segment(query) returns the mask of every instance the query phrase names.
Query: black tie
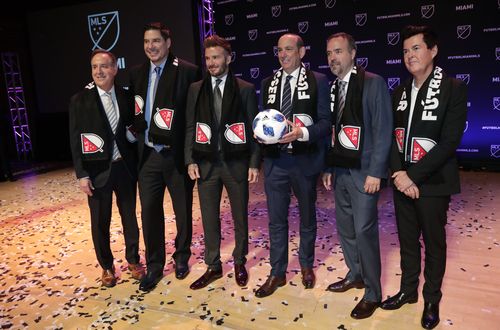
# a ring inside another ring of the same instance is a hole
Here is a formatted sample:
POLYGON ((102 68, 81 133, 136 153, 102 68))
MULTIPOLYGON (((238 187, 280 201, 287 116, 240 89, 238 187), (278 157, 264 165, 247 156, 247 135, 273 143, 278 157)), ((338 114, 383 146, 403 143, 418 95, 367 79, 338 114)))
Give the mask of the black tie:
POLYGON ((221 84, 222 80, 223 79, 217 78, 216 80, 216 84, 214 90, 214 108, 216 116, 217 122, 219 124, 221 119, 222 105, 222 96, 219 85, 221 84))
POLYGON ((285 85, 284 85, 282 101, 281 110, 282 114, 284 115, 287 120, 290 120, 292 109, 291 90, 290 79, 294 76, 290 75, 289 74, 286 78, 285 85))

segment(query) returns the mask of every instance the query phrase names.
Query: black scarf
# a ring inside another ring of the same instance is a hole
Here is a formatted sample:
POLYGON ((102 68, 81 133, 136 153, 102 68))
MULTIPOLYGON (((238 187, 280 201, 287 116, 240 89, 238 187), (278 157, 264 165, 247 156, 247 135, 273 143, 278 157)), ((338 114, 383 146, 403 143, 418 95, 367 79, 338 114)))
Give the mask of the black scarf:
POLYGON ((224 90, 222 104, 221 119, 220 124, 216 118, 213 102, 213 90, 211 81, 211 77, 208 73, 203 81, 197 99, 195 107, 195 116, 196 128, 193 147, 193 157, 196 159, 208 159, 212 160, 217 156, 219 141, 220 142, 222 154, 225 160, 239 158, 248 156, 250 148, 249 144, 252 137, 251 126, 247 121, 244 106, 243 108, 239 87, 236 79, 230 70, 224 85, 224 90))
POLYGON ((441 67, 435 66, 432 72, 421 87, 418 92, 412 117, 410 132, 407 132, 412 84, 413 79, 409 79, 405 84, 400 86, 394 93, 393 101, 394 119, 395 126, 394 133, 399 153, 404 155, 405 164, 416 163, 438 143, 445 115, 441 106, 445 94, 449 96, 449 84, 445 74, 441 67))
POLYGON ((337 123, 338 105, 338 81, 332 84, 330 96, 331 98, 332 122, 332 146, 328 151, 326 160, 328 165, 346 168, 361 168, 361 157, 364 133, 363 112, 362 99, 364 84, 365 72, 363 68, 354 66, 351 73, 348 86, 344 108, 340 122, 341 123, 337 123))
MULTIPOLYGON (((149 134, 149 138, 151 142, 157 144, 172 145, 174 136, 174 131, 178 125, 182 125, 185 123, 176 123, 175 118, 176 107, 175 96, 175 89, 177 85, 178 59, 170 52, 164 67, 160 75, 158 83, 157 90, 152 108, 150 121, 149 134), (163 100, 156 96, 163 95, 163 100)), ((135 116, 134 129, 138 132, 144 132, 147 126, 144 113, 145 102, 140 95, 135 95, 135 116)), ((143 95, 147 96, 147 90, 143 95)), ((149 80, 149 72, 148 77, 149 80)))
MULTIPOLYGON (((292 104, 293 123, 303 127, 313 125, 317 118, 317 99, 318 93, 316 80, 312 71, 306 69, 301 62, 298 79, 293 97, 292 104)), ((263 88, 263 100, 265 109, 275 109, 280 111, 281 103, 281 84, 283 72, 281 67, 263 88)), ((310 144, 307 142, 302 142, 297 140, 292 142, 293 149, 292 150, 293 154, 301 154, 315 152, 317 147, 316 144, 310 144)), ((279 144, 266 145, 261 144, 264 157, 279 157, 279 144)))

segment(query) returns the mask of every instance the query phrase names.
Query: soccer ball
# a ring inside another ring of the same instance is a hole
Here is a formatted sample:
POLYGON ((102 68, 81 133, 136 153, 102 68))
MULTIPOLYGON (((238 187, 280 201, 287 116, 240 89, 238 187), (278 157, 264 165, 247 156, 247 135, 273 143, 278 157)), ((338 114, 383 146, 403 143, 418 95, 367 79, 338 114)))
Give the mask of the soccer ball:
POLYGON ((253 131, 258 141, 259 142, 265 144, 275 144, 288 132, 286 119, 282 113, 274 109, 266 109, 258 113, 253 121, 253 131))

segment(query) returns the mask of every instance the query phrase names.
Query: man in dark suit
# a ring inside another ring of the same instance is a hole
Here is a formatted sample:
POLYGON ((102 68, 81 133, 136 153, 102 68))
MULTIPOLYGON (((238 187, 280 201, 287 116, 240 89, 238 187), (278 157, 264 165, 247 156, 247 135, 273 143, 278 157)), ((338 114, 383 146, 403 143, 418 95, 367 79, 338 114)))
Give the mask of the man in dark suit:
POLYGON ((222 267, 220 257, 221 229, 220 218, 220 207, 222 188, 225 187, 230 201, 235 233, 235 247, 233 251, 235 279, 238 286, 246 286, 248 279, 248 273, 245 266, 248 249, 248 205, 249 193, 248 184, 257 182, 260 163, 260 149, 253 137, 251 128, 253 120, 258 111, 255 89, 253 85, 234 76, 228 67, 231 60, 231 47, 228 41, 216 35, 205 38, 204 44, 206 65, 209 74, 204 79, 192 84, 188 92, 185 151, 185 160, 190 178, 197 181, 204 232, 205 259, 208 269, 201 277, 191 284, 190 289, 201 289, 222 276, 222 267))
POLYGON ((446 76, 442 68, 433 64, 438 51, 438 42, 436 33, 427 26, 408 26, 402 32, 404 63, 412 77, 393 92, 394 135, 390 161, 394 182, 394 200, 400 247, 402 275, 399 292, 382 303, 382 309, 396 310, 406 303, 415 303, 418 299, 418 289, 421 266, 421 248, 419 239, 422 234, 425 247, 425 265, 424 274, 425 282, 423 288, 424 308, 420 324, 427 329, 433 329, 439 322, 439 303, 442 297, 441 286, 445 272, 446 258, 446 234, 447 212, 451 195, 460 192, 459 172, 455 152, 459 145, 465 128, 467 105, 467 89, 462 81, 446 76))
POLYGON ((108 51, 97 50, 92 53, 91 64, 93 82, 86 86, 85 90, 75 95, 71 99, 69 110, 69 126, 71 149, 76 174, 80 188, 88 197, 91 219, 92 238, 98 261, 103 270, 101 279, 103 286, 110 287, 116 285, 116 279, 112 252, 110 248, 110 227, 112 207, 112 193, 115 192, 118 207, 123 227, 126 249, 126 259, 133 278, 141 281, 144 271, 140 263, 139 252, 139 232, 136 216, 136 203, 137 163, 135 138, 127 127, 132 124, 134 103, 132 94, 125 90, 114 85, 114 80, 118 70, 115 56, 108 51))
POLYGON ((343 292, 352 288, 365 288, 364 296, 351 312, 351 317, 358 319, 370 317, 381 302, 381 286, 380 282, 381 270, 378 224, 377 203, 383 179, 388 175, 388 160, 391 142, 390 128, 392 123, 390 96, 383 78, 355 65, 356 45, 352 36, 342 32, 331 35, 327 40, 327 55, 330 69, 337 78, 331 87, 332 131, 332 142, 327 157, 327 164, 331 169, 323 174, 323 183, 329 191, 332 186, 332 171, 334 175, 336 224, 345 260, 349 270, 344 279, 328 286, 327 291, 343 292))
POLYGON ((288 211, 292 189, 298 201, 300 214, 300 235, 299 262, 301 267, 302 283, 306 289, 313 288, 315 283, 314 267, 314 248, 317 230, 316 217, 316 187, 319 174, 323 168, 327 136, 331 127, 328 99, 328 82, 325 75, 308 70, 301 61, 306 51, 302 38, 295 34, 288 33, 280 37, 278 44, 278 57, 281 67, 274 75, 263 80, 261 90, 263 109, 276 109, 282 112, 288 120, 289 132, 284 135, 278 144, 263 146, 265 185, 269 218, 271 272, 267 280, 254 294, 258 297, 270 296, 279 287, 285 285, 288 262, 288 211))
POLYGON ((175 245, 176 250, 174 254, 176 279, 184 279, 189 271, 188 262, 191 255, 192 223, 192 191, 194 184, 187 176, 184 164, 184 145, 186 96, 190 84, 198 79, 198 68, 192 64, 176 57, 170 50, 172 40, 170 31, 163 23, 153 22, 144 27, 144 50, 149 61, 130 70, 130 84, 136 100, 134 127, 138 134, 139 168, 139 191, 142 213, 143 232, 146 250, 147 273, 139 287, 142 291, 149 291, 161 280, 166 259, 165 250, 165 222, 163 206, 164 193, 166 187, 171 197, 177 230, 175 245))

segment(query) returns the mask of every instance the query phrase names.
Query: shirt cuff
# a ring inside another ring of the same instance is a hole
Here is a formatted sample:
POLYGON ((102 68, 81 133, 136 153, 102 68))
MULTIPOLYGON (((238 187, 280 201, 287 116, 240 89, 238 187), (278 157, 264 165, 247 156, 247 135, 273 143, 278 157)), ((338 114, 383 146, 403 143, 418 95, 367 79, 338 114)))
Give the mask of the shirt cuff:
POLYGON ((296 140, 303 142, 306 141, 309 141, 309 133, 307 127, 300 127, 302 131, 303 135, 303 137, 296 140))

